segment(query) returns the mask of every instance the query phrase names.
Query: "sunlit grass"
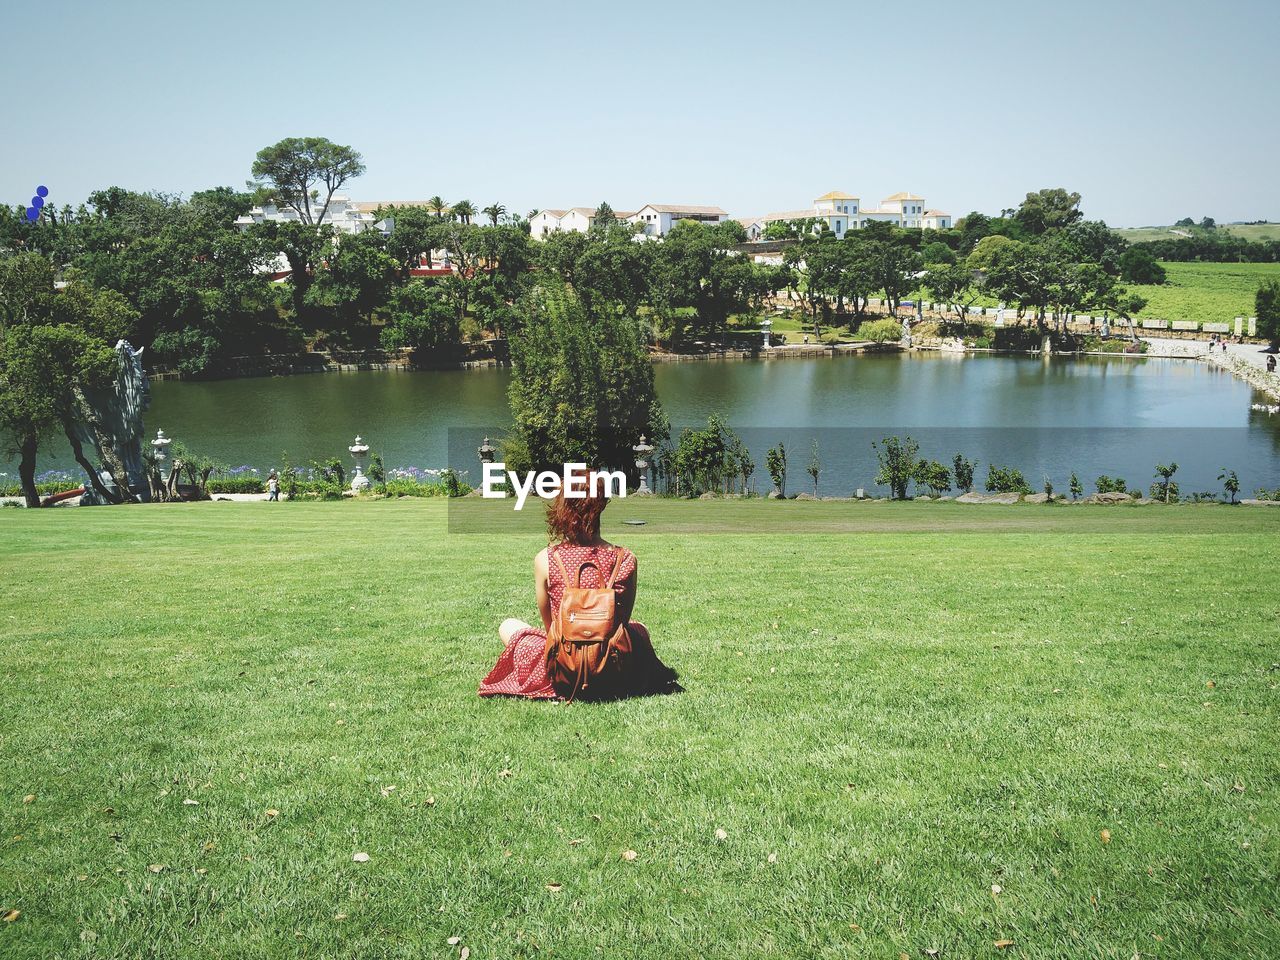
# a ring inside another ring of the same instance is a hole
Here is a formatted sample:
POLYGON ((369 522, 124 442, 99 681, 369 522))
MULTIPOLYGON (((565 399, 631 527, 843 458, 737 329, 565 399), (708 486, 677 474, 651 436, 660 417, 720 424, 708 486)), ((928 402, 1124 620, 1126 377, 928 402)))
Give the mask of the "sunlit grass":
POLYGON ((1173 320, 1196 320, 1204 322, 1230 322, 1237 316, 1249 317, 1255 314, 1255 300, 1257 289, 1266 280, 1280 280, 1280 263, 1164 263, 1168 278, 1163 285, 1135 285, 1131 288, 1149 300, 1139 316, 1173 320))
POLYGON ((447 534, 441 501, 317 504, 210 504, 4 513, 0 518, 0 918, 2 957, 458 957, 670 957, 970 957, 1004 955, 1027 957, 1272 957, 1280 940, 1276 915, 1280 601, 1274 589, 1280 511, 1244 508, 998 508, 916 504, 635 503, 610 508, 611 529, 640 556, 642 593, 636 610, 687 687, 683 694, 602 706, 478 700, 474 688, 497 654, 496 624, 507 615, 533 616, 529 559, 541 543, 534 521, 505 537, 447 534), (711 508, 722 532, 737 512, 755 533, 694 534, 711 508))

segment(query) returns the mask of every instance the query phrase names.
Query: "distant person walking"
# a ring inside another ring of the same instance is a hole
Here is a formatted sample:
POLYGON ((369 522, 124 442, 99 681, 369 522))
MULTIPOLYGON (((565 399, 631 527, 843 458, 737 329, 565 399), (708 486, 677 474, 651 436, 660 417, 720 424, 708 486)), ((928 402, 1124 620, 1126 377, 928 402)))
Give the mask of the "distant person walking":
POLYGON ((279 501, 279 481, 276 473, 272 471, 267 480, 268 501, 279 501))
POLYGON ((1268 356, 1266 366, 1267 372, 1272 373, 1276 373, 1277 363, 1276 354, 1272 354, 1268 356))

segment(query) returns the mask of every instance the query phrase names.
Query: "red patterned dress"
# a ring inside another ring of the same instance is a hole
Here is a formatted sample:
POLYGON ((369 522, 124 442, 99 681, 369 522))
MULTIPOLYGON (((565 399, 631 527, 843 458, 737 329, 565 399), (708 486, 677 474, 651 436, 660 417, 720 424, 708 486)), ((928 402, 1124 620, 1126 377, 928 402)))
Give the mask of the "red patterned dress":
MULTIPOLYGON (((478 691, 480 696, 506 695, 536 699, 552 699, 556 697, 548 678, 545 655, 546 632, 540 627, 529 627, 518 632, 507 644, 494 667, 482 681, 478 691)), ((623 557, 614 586, 619 610, 629 610, 634 602, 637 565, 635 556, 621 547, 558 544, 548 549, 548 592, 552 611, 559 607, 566 584, 555 555, 559 556, 567 570, 572 571, 588 561, 597 566, 582 567, 581 584, 584 588, 601 589, 621 550, 623 557)), ((647 627, 632 619, 628 627, 641 676, 637 677, 638 685, 674 681, 674 673, 663 666, 653 652, 647 627)))

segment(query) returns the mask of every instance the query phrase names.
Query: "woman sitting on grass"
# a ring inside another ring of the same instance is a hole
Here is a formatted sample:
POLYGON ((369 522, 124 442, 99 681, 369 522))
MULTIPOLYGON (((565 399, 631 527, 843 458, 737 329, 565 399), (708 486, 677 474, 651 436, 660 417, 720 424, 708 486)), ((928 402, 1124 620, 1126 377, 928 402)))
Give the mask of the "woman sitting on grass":
POLYGON ((590 592, 612 589, 614 596, 612 621, 622 626, 610 645, 611 667, 592 691, 589 681, 581 690, 584 697, 617 697, 642 695, 677 690, 676 673, 661 662, 654 651, 646 626, 631 619, 637 584, 637 559, 630 551, 602 540, 599 520, 608 500, 602 496, 567 498, 561 493, 548 505, 547 516, 551 544, 534 557, 534 587, 542 623, 541 629, 515 618, 506 619, 498 629, 505 647, 495 666, 483 680, 478 691, 481 696, 504 695, 543 699, 577 695, 580 685, 575 684, 572 693, 557 691, 552 679, 556 669, 556 641, 561 633, 566 589, 571 590, 570 608, 583 590, 590 592))

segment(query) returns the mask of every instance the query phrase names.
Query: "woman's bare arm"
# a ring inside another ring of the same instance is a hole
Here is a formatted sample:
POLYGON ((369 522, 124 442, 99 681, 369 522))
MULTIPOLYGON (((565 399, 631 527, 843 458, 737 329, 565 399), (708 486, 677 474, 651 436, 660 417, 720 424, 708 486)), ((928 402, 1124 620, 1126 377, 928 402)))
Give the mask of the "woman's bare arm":
POLYGON ((548 550, 544 549, 535 556, 534 561, 535 592, 540 615, 545 629, 550 629, 552 616, 548 584, 548 550))

